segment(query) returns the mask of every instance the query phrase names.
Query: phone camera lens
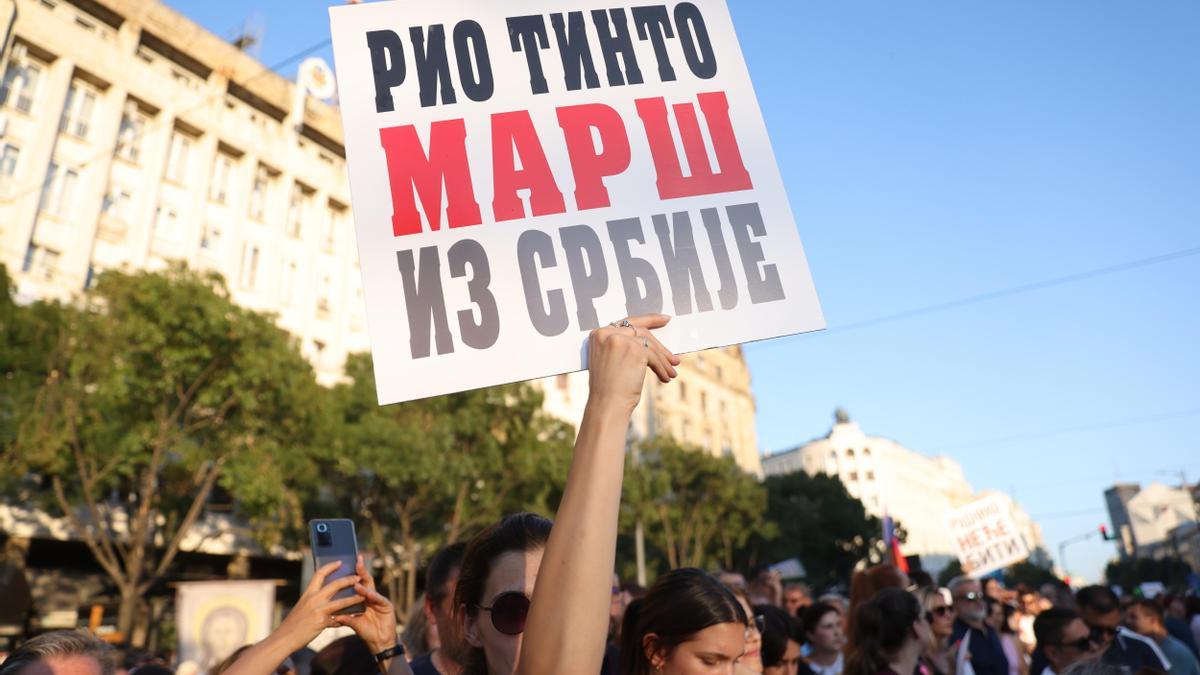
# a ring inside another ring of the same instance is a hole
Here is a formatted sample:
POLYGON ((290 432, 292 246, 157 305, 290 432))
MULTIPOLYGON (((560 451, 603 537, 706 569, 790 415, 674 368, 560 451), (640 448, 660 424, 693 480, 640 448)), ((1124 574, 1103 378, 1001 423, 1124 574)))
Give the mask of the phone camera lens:
POLYGON ((325 523, 318 523, 316 526, 316 531, 319 533, 328 533, 328 525, 325 523))

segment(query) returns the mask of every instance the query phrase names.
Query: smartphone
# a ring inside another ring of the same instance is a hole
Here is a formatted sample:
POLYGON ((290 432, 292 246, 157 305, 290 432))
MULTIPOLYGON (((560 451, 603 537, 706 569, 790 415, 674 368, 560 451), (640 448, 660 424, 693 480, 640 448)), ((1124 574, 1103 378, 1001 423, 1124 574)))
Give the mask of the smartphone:
MULTIPOLYGON (((309 522, 310 537, 314 560, 314 569, 319 569, 330 562, 339 561, 343 564, 326 578, 326 585, 334 580, 355 574, 358 554, 356 537, 353 522, 348 519, 314 519, 309 522)), ((333 599, 358 597, 353 587, 347 587, 334 594, 333 599)), ((359 603, 339 612, 345 614, 362 614, 365 610, 363 604, 359 603)))

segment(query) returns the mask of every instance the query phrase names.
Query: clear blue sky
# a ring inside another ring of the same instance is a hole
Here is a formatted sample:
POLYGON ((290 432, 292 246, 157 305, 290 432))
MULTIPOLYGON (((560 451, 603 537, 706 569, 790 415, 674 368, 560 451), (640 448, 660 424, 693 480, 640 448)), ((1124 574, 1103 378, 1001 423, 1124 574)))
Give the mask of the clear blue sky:
MULTIPOLYGON (((839 333, 835 328, 903 311, 1200 246, 1200 4, 1179 0, 1145 3, 1086 0, 986 2, 738 2, 732 11, 831 331, 746 346, 757 396, 759 445, 772 452, 826 433, 835 406, 844 406, 867 433, 889 437, 923 453, 946 453, 961 462, 974 487, 1009 490, 1043 526, 1049 548, 1106 520, 1101 492, 1116 479, 1142 482, 1200 477, 1200 255, 839 333)), ((325 2, 258 0, 237 3, 170 0, 170 4, 219 35, 228 36, 253 12, 266 20, 261 59, 271 65, 329 36, 325 2)), ((1071 570, 1095 579, 1115 548, 1094 538, 1067 549, 1071 570)))

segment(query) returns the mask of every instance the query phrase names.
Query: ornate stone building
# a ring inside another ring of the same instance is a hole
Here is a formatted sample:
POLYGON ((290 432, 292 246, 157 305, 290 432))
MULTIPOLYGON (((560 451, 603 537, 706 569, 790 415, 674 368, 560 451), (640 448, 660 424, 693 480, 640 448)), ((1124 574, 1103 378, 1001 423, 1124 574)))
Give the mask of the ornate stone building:
POLYGON ((338 379, 347 353, 368 348, 364 307, 351 217, 340 122, 336 108, 312 99, 294 110, 295 85, 163 4, 152 0, 0 0, 0 11, 10 4, 16 17, 0 58, 0 259, 7 266, 22 298, 67 298, 88 286, 99 271, 115 268, 155 269, 174 259, 223 274, 238 304, 277 314, 279 325, 297 337, 323 383, 338 379))
MULTIPOLYGON (((909 449, 890 439, 866 435, 843 409, 835 413, 835 423, 826 436, 763 458, 762 462, 765 475, 777 475, 803 471, 811 475, 822 473, 840 478, 850 494, 861 501, 868 513, 880 517, 887 514, 898 520, 908 534, 902 550, 907 554, 918 554, 928 559, 927 569, 936 569, 956 556, 955 547, 944 524, 947 513, 989 493, 976 493, 965 478, 961 465, 950 457, 925 455, 909 449)), ((1043 557, 1041 529, 1019 506, 1015 506, 1013 516, 1030 550, 1043 557)))
MULTIPOLYGON (((652 376, 648 376, 642 402, 635 414, 632 431, 637 436, 669 435, 717 455, 732 456, 746 472, 761 476, 762 472, 755 428, 755 405, 750 376, 741 348, 737 345, 683 355, 678 378, 669 385, 662 385, 652 376)), ((538 381, 546 396, 545 408, 550 412, 577 425, 582 416, 587 394, 587 373, 574 373, 538 381)))

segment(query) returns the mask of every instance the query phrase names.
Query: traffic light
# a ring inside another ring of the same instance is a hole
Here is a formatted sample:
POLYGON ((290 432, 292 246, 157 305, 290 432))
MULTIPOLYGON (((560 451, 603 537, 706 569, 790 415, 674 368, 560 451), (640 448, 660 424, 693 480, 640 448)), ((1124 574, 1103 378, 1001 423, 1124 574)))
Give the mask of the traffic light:
POLYGON ((1110 535, 1107 530, 1107 526, 1102 523, 1099 527, 1099 531, 1101 536, 1103 540, 1107 541, 1111 541, 1116 539, 1116 535, 1110 535))

